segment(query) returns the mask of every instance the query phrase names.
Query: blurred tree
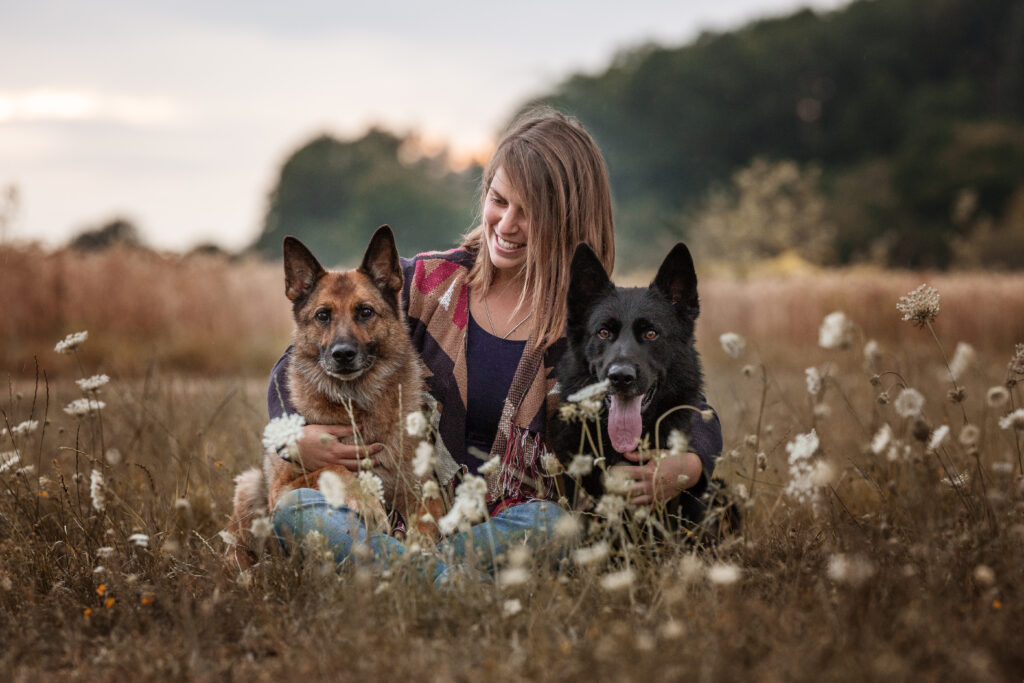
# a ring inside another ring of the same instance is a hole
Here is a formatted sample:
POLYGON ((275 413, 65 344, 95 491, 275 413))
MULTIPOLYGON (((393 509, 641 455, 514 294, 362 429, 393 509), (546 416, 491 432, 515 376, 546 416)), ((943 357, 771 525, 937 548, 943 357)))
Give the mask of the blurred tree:
POLYGON ((0 205, 0 244, 5 243, 7 236, 7 232, 14 221, 17 215, 20 205, 20 194, 16 185, 10 184, 5 188, 0 205))
POLYGON ((100 251, 118 245, 133 247, 142 247, 142 242, 136 225, 129 219, 121 217, 115 217, 98 227, 82 231, 71 240, 70 248, 80 251, 100 251))
POLYGON ((326 135, 319 136, 293 153, 283 164, 276 186, 272 192, 262 233, 253 248, 269 258, 279 258, 283 237, 290 234, 301 238, 325 264, 357 264, 373 231, 382 224, 391 224, 403 256, 421 251, 448 248, 473 222, 479 170, 476 166, 460 173, 451 170, 445 151, 430 155, 418 147, 418 140, 373 128, 357 140, 341 141, 326 135))

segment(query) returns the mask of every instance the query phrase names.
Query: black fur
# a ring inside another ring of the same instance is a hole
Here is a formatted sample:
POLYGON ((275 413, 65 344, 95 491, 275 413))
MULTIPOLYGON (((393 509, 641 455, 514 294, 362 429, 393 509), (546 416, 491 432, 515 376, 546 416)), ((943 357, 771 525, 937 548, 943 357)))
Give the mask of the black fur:
MULTIPOLYGON (((612 382, 609 391, 625 397, 643 396, 642 435, 655 447, 655 424, 660 416, 666 415, 658 427, 658 447, 667 448, 668 434, 677 429, 689 435, 695 411, 687 409, 668 412, 681 405, 700 406, 703 380, 700 360, 694 345, 695 323, 699 313, 697 280, 689 250, 680 242, 668 254, 649 288, 615 288, 594 252, 582 243, 573 256, 568 297, 567 349, 558 369, 562 400, 587 385, 608 379, 612 382)), ((563 463, 568 463, 579 450, 582 427, 579 421, 564 422, 556 418, 551 428, 553 447, 563 463)), ((702 514, 703 505, 685 492, 671 502, 669 513, 697 521, 702 514)), ((600 428, 607 467, 628 461, 611 446, 608 434, 608 400, 601 409, 600 428)), ((580 482, 590 495, 598 497, 604 492, 598 468, 580 482)))

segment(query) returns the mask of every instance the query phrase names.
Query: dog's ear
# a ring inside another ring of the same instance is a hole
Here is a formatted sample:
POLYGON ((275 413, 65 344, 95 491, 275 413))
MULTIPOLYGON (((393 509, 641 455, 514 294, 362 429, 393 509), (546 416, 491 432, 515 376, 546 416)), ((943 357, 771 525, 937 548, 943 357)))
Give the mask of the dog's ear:
POLYGON ((358 270, 368 276, 394 310, 398 311, 398 301, 403 285, 403 276, 393 233, 389 225, 383 225, 374 232, 366 251, 361 265, 358 270))
POLYGON ((613 286, 601 262, 590 246, 585 243, 580 243, 575 250, 571 264, 569 288, 567 302, 567 324, 570 329, 577 328, 585 324, 591 304, 600 296, 606 293, 613 286))
POLYGON ((650 287, 663 293, 672 303, 678 313, 695 319, 699 313, 699 302, 697 290, 697 279, 691 254, 685 244, 680 242, 672 249, 663 262, 650 287))
POLYGON ((317 282, 326 272, 319 262, 302 242, 293 236, 285 236, 283 244, 283 250, 286 290, 286 295, 291 302, 295 303, 307 297, 312 291, 317 282))

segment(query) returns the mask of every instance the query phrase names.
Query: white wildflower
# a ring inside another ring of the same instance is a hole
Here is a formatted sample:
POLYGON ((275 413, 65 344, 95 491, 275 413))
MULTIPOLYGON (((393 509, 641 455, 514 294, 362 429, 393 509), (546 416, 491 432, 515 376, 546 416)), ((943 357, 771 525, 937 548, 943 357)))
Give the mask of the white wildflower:
POLYGON ((934 451, 938 449, 949 435, 950 429, 948 425, 942 425, 934 431, 929 441, 927 448, 928 451, 934 451))
POLYGON ((35 465, 26 465, 15 471, 15 475, 22 475, 26 476, 30 475, 34 473, 36 469, 35 465))
POLYGON ((496 575, 496 581, 499 587, 509 587, 521 585, 527 583, 530 579, 530 573, 526 568, 520 567, 513 567, 502 570, 496 575))
POLYGON ((108 383, 110 378, 104 374, 96 375, 86 378, 76 380, 76 383, 83 392, 97 391, 101 387, 108 383))
POLYGON ((943 477, 941 480, 942 483, 953 488, 963 488, 970 482, 970 474, 967 470, 957 473, 953 472, 951 477, 943 477))
POLYGON ((358 481, 364 495, 371 499, 378 499, 383 505, 384 501, 384 487, 383 482, 380 477, 371 471, 363 470, 358 473, 358 481))
POLYGON ((853 322, 842 312, 837 311, 826 315, 819 329, 819 345, 826 349, 846 349, 852 344, 854 328, 853 322))
POLYGON ((306 423, 305 419, 299 414, 289 414, 274 418, 266 425, 263 433, 262 442, 265 451, 278 453, 282 450, 296 445, 303 435, 303 427, 306 423))
POLYGON ((568 474, 573 477, 582 477, 592 473, 594 460, 591 456, 584 454, 576 454, 573 458, 567 470, 568 474))
POLYGON ((431 498, 440 499, 440 489, 437 483, 432 479, 423 483, 422 488, 423 498, 431 498))
POLYGON ((679 568, 680 577, 684 583, 693 583, 703 578, 705 571, 705 563, 694 554, 686 554, 680 559, 679 568))
POLYGON ((917 389, 909 388, 903 388, 895 400, 893 406, 899 416, 905 418, 916 417, 920 415, 925 401, 924 396, 917 389))
POLYGON ((881 347, 876 340, 872 339, 865 343, 864 350, 863 349, 865 367, 872 372, 875 372, 882 359, 881 347))
POLYGON ((406 417, 406 431, 409 436, 416 437, 421 437, 426 433, 428 426, 428 421, 421 411, 410 412, 406 417))
MULTIPOLYGON (((433 473, 436 461, 435 454, 435 448, 430 442, 423 440, 418 445, 412 462, 414 474, 419 478, 422 479, 433 473)), ((412 415, 421 413, 409 413, 412 415)))
POLYGON ((786 445, 786 449, 789 454, 790 474, 790 480, 785 490, 786 494, 802 503, 807 502, 813 498, 815 491, 815 487, 813 482, 814 468, 810 460, 818 449, 820 442, 815 429, 809 433, 797 435, 794 440, 786 445))
POLYGON ((486 502, 487 490, 486 480, 482 477, 471 475, 467 475, 456 489, 455 499, 448 513, 441 518, 438 523, 441 531, 445 535, 450 534, 461 528, 467 528, 472 525, 486 520, 488 515, 486 502))
POLYGON ((622 515, 625 509, 625 502, 624 498, 618 495, 610 494, 603 495, 595 508, 595 513, 605 518, 614 523, 620 521, 622 515))
POLYGON ((560 403, 558 416, 561 421, 570 422, 579 417, 580 413, 576 405, 571 403, 566 402, 561 404, 560 403))
POLYGON ((573 559, 576 564, 580 566, 588 566, 602 562, 610 556, 610 545, 605 541, 600 541, 590 546, 578 548, 573 553, 573 559))
POLYGON ((39 422, 38 420, 26 420, 11 428, 9 432, 13 435, 27 434, 33 432, 38 428, 39 422))
POLYGON ((105 407, 105 402, 92 399, 79 398, 72 402, 64 408, 64 412, 72 416, 83 416, 93 412, 99 411, 105 407))
POLYGON ((261 540, 270 536, 273 532, 273 525, 269 518, 265 516, 261 516, 254 519, 251 524, 250 530, 254 538, 261 540))
POLYGON ((633 489, 634 481, 624 469, 620 468, 611 468, 605 472, 603 479, 604 490, 608 493, 625 497, 633 489))
POLYGON ((974 362, 977 355, 975 350, 970 344, 963 342, 959 342, 956 347, 952 358, 949 365, 949 371, 954 380, 960 380, 974 362))
POLYGON ((106 568, 102 565, 98 565, 98 566, 94 568, 93 573, 96 574, 100 574, 106 572, 106 568))
POLYGON ((834 554, 830 557, 827 569, 827 575, 833 582, 842 583, 854 586, 859 586, 871 578, 875 572, 875 567, 868 558, 859 554, 848 555, 844 554, 834 554))
POLYGON ((679 430, 672 430, 669 435, 668 440, 668 444, 671 455, 679 455, 687 453, 689 450, 689 440, 686 434, 679 430))
POLYGON ((1019 432, 1024 431, 1024 408, 1020 408, 1008 414, 999 420, 999 424, 1000 428, 1005 430, 1012 429, 1019 432))
POLYGON ((571 513, 564 513, 555 524, 553 528, 553 532, 556 537, 563 539, 568 539, 575 538, 579 533, 582 527, 577 517, 571 513))
POLYGON ((886 449, 893 437, 893 429, 887 421, 878 432, 871 440, 871 453, 877 456, 881 456, 886 449))
POLYGON ((574 403, 580 403, 587 400, 595 400, 599 401, 603 399, 610 385, 610 380, 606 379, 599 382, 586 386, 575 392, 567 397, 567 401, 574 403))
POLYGON ((108 448, 104 455, 104 458, 109 465, 114 466, 119 465, 123 458, 120 451, 116 448, 108 448))
POLYGON ((807 390, 810 395, 814 396, 818 396, 821 392, 823 388, 823 380, 817 367, 809 367, 805 369, 807 390))
POLYGON ((1006 404, 1009 400, 1010 396, 1009 392, 1005 386, 992 386, 987 392, 986 398, 988 406, 995 408, 1000 408, 1006 404))
POLYGON ((139 533, 134 533, 128 537, 127 541, 139 547, 148 548, 149 544, 149 536, 145 534, 139 533))
POLYGON ((113 556, 115 553, 115 548, 108 546, 96 548, 96 556, 100 558, 106 559, 113 556))
POLYGON ((973 573, 974 580, 981 586, 988 587, 994 585, 996 577, 992 568, 983 564, 979 564, 974 568, 973 573))
POLYGON ((1003 461, 999 461, 991 463, 991 468, 994 473, 1002 475, 1008 475, 1014 472, 1014 463, 1003 461))
POLYGON ((478 473, 486 477, 494 473, 498 472, 501 466, 501 457, 496 455, 488 459, 488 460, 478 468, 478 473))
POLYGON ((980 437, 980 430, 977 426, 970 424, 966 424, 961 430, 958 438, 961 445, 967 448, 971 448, 976 446, 980 437))
POLYGON ((92 505, 95 510, 101 512, 105 510, 104 482, 102 472, 96 469, 92 469, 90 477, 90 493, 92 501, 92 505))
POLYGON ((896 306, 899 312, 903 314, 902 320, 914 322, 918 326, 922 327, 935 320, 940 308, 940 295, 936 289, 925 284, 921 284, 918 288, 899 298, 896 306))
POLYGON ((234 534, 226 530, 221 530, 218 534, 222 540, 226 545, 233 546, 238 545, 238 541, 234 534))
POLYGON ((740 357, 746 348, 746 341, 744 337, 734 332, 728 332, 721 335, 719 340, 725 353, 734 359, 740 357))
POLYGON ((320 475, 318 479, 318 486, 327 503, 333 508, 338 509, 347 505, 347 488, 345 483, 341 476, 336 472, 329 470, 325 470, 320 475))
POLYGON ((708 579, 712 584, 724 586, 732 585, 740 580, 742 573, 740 568, 734 564, 722 563, 715 563, 707 569, 707 575, 708 579))
POLYGON ((628 568, 619 571, 607 574, 601 577, 599 582, 601 587, 608 592, 617 592, 628 588, 634 584, 634 574, 632 570, 628 568))
POLYGON ((561 469, 561 464, 557 457, 550 453, 545 453, 540 460, 544 471, 550 474, 557 474, 561 469))
POLYGON ((57 343, 54 349, 57 353, 68 354, 75 350, 80 345, 86 341, 88 337, 87 330, 67 335, 63 340, 57 343))
POLYGON ((522 606, 519 599, 511 599, 503 601, 503 615, 506 617, 510 617, 515 615, 522 611, 522 606))
POLYGON ((601 398, 587 398, 578 402, 578 411, 581 417, 585 419, 595 420, 598 419, 603 403, 601 398))

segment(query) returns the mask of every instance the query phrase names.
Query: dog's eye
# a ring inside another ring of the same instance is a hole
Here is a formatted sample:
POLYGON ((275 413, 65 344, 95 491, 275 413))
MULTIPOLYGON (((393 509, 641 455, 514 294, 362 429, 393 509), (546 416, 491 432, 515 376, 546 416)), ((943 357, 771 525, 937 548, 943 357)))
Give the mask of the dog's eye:
POLYGON ((326 324, 326 323, 330 322, 331 317, 331 313, 329 309, 320 309, 313 315, 318 322, 326 324))
POLYGON ((602 328, 598 331, 597 336, 602 339, 609 339, 612 335, 610 330, 606 328, 602 328))
POLYGON ((656 331, 652 329, 648 329, 643 335, 645 340, 650 341, 657 339, 659 335, 656 331))
POLYGON ((371 307, 367 306, 360 306, 357 310, 357 315, 360 320, 366 320, 372 317, 376 313, 371 307))

